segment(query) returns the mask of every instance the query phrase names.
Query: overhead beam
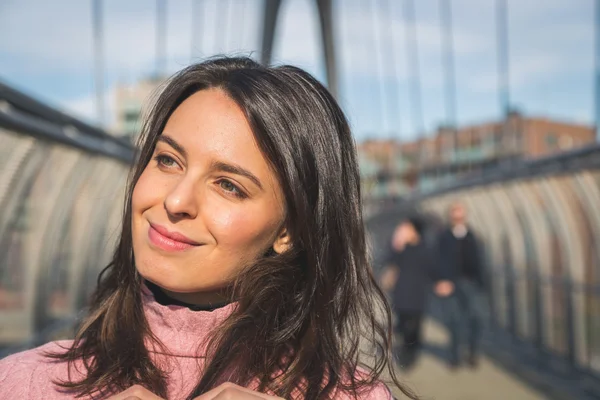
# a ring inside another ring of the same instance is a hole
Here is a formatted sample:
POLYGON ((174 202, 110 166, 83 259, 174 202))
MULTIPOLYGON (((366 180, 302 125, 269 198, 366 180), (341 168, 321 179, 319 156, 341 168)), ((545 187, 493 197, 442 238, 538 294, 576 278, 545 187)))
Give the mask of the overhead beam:
POLYGON ((265 3, 263 22, 263 33, 261 53, 261 61, 263 65, 269 65, 272 61, 272 55, 277 19, 281 3, 281 0, 265 0, 264 5, 265 3))
POLYGON ((332 4, 332 0, 316 0, 317 4, 320 24, 322 45, 327 77, 327 87, 334 97, 338 98, 338 84, 337 67, 334 43, 334 28, 332 4))
MULTIPOLYGON (((338 96, 338 83, 337 68, 334 44, 334 32, 333 19, 332 0, 315 0, 317 5, 320 29, 320 38, 323 50, 323 55, 325 62, 327 82, 327 86, 334 97, 338 96)), ((265 4, 263 22, 263 32, 261 54, 261 63, 268 66, 272 61, 273 49, 276 27, 282 0, 265 0, 265 4)))

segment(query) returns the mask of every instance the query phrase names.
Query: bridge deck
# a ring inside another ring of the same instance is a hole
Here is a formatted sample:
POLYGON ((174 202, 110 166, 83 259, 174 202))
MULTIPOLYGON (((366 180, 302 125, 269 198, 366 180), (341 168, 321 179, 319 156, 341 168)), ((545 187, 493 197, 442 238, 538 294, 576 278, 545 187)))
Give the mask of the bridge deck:
MULTIPOLYGON (((403 381, 424 399, 449 400, 539 400, 547 398, 496 364, 490 359, 483 356, 477 369, 463 368, 453 371, 448 368, 446 362, 441 360, 433 351, 425 350, 412 370, 401 374, 403 381)), ((432 320, 425 321, 424 338, 428 346, 445 348, 448 342, 448 336, 443 326, 432 320)), ((394 393, 398 399, 405 399, 398 391, 394 393)))

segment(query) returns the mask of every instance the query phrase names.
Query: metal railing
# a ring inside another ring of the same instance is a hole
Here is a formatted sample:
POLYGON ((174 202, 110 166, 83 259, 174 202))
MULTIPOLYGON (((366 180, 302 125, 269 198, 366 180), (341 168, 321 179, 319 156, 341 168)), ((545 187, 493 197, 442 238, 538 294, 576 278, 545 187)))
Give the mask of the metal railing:
POLYGON ((42 343, 65 331, 70 331, 94 286, 98 271, 108 263, 121 214, 123 190, 130 164, 134 158, 134 147, 128 139, 115 136, 52 108, 0 82, 0 140, 2 144, 0 162, 0 343, 2 356, 42 343))
POLYGON ((483 244, 487 269, 487 286, 490 302, 489 325, 493 339, 491 351, 499 354, 499 349, 515 358, 511 368, 522 364, 530 375, 533 370, 551 377, 554 385, 561 384, 577 396, 600 397, 600 145, 594 145, 550 157, 504 166, 475 177, 426 192, 412 194, 402 204, 382 203, 377 213, 373 212, 367 224, 374 230, 387 230, 386 234, 378 233, 380 240, 390 233, 396 223, 411 210, 417 210, 439 223, 445 220, 450 205, 458 201, 467 207, 471 226, 483 244))

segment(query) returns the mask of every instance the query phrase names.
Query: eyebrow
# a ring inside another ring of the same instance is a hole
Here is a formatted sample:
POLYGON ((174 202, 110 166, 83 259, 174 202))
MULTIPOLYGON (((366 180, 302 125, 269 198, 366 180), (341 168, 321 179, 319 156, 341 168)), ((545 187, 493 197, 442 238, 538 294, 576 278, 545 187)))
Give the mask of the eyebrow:
POLYGON ((179 144, 176 140, 169 136, 164 134, 162 134, 158 137, 157 142, 163 142, 167 144, 182 155, 186 159, 188 155, 187 152, 183 146, 179 144))
POLYGON ((252 181, 255 184, 262 190, 264 189, 260 181, 254 174, 238 165, 231 164, 219 161, 215 161, 211 163, 211 169, 221 171, 238 175, 245 177, 252 181))
MULTIPOLYGON (((263 186, 258 178, 253 174, 249 171, 238 165, 226 163, 221 161, 213 161, 210 166, 211 170, 221 171, 238 175, 248 178, 262 190, 264 190, 263 186)), ((162 134, 158 137, 157 141, 163 142, 167 144, 177 151, 185 158, 189 157, 188 156, 187 152, 183 146, 179 144, 176 140, 166 134, 162 134)))

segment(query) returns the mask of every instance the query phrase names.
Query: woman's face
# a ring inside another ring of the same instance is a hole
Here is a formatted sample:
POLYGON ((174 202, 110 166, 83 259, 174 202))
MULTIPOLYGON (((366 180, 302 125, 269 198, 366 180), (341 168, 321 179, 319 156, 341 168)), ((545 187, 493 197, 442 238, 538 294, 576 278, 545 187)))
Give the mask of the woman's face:
POLYGON ((243 111, 221 90, 211 89, 198 92, 186 99, 170 116, 155 148, 153 156, 135 186, 132 199, 132 224, 133 246, 137 270, 145 278, 161 287, 174 298, 190 303, 199 304, 222 300, 223 292, 243 267, 260 257, 272 247, 278 252, 285 251, 288 241, 283 225, 285 211, 283 196, 278 180, 259 149, 243 111))
POLYGON ((404 221, 399 225, 395 229, 392 240, 392 244, 395 249, 399 251, 403 250, 408 243, 414 243, 418 239, 418 235, 412 223, 404 221))

